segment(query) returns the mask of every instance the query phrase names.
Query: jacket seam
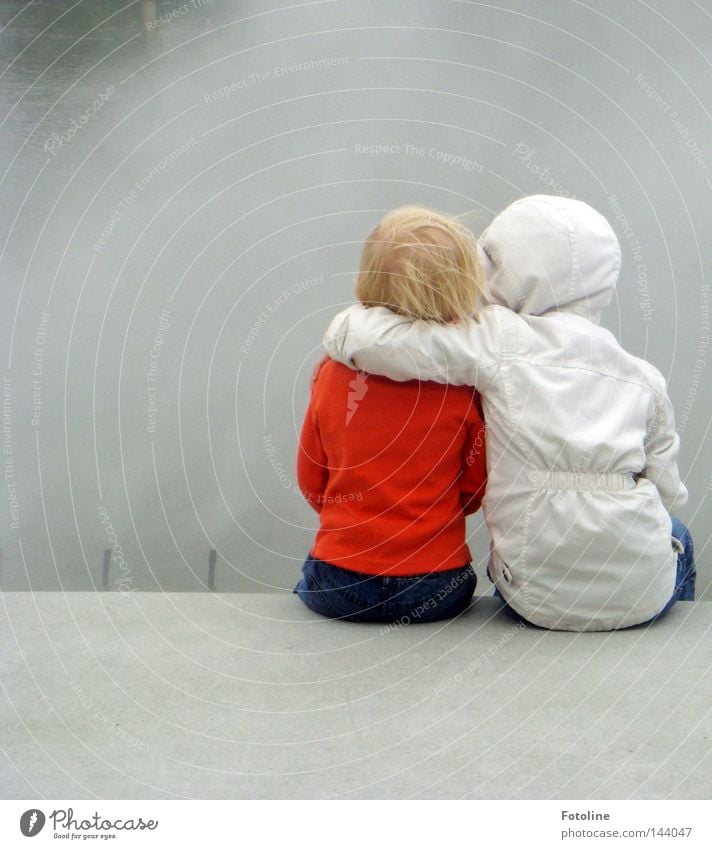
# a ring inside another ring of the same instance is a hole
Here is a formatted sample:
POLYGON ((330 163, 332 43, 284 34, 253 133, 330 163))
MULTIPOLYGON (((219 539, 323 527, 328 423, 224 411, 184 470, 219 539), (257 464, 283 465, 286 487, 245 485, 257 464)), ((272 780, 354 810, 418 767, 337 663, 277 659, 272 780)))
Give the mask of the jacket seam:
POLYGON ((542 363, 516 356, 511 358, 511 363, 523 363, 530 367, 534 367, 558 369, 578 370, 597 375, 609 377, 615 380, 637 386, 649 392, 655 397, 661 394, 646 382, 624 377, 611 372, 597 368, 589 367, 581 365, 571 365, 563 363, 542 363))

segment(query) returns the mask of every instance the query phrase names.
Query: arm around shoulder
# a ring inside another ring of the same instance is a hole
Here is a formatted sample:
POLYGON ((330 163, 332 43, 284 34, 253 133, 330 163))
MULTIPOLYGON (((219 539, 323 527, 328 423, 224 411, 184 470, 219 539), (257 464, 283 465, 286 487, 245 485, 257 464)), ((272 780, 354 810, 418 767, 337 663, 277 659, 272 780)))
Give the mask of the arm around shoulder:
POLYGON ((401 381, 417 379, 457 385, 470 385, 482 390, 490 383, 499 366, 502 349, 502 333, 497 308, 485 308, 478 318, 456 324, 439 324, 435 322, 416 321, 392 312, 384 307, 366 307, 356 304, 335 317, 324 336, 324 345, 329 356, 353 368, 401 381))

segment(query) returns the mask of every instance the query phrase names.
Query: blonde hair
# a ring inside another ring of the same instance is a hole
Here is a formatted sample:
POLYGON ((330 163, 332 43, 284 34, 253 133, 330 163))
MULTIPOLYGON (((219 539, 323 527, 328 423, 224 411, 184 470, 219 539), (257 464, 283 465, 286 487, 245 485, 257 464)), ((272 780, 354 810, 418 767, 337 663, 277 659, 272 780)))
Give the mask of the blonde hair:
POLYGON ((363 248, 359 272, 356 283, 356 296, 366 306, 384 306, 398 313, 417 319, 432 320, 443 323, 473 317, 484 284, 474 236, 456 218, 425 207, 405 206, 389 212, 369 235, 363 248))

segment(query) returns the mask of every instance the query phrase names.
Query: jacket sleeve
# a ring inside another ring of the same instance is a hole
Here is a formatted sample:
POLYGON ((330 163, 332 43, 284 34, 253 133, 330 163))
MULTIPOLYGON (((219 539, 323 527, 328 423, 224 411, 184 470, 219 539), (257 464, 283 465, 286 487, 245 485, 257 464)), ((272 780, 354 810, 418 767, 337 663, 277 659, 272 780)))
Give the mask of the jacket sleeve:
POLYGON ((675 429, 673 407, 665 391, 656 394, 648 419, 648 430, 646 440, 646 466, 640 476, 652 481, 658 490, 662 501, 668 512, 687 503, 688 491, 680 479, 677 461, 680 441, 675 429))
POLYGON ((326 454, 323 447, 314 409, 313 396, 305 415, 299 441, 297 461, 297 477, 300 490, 305 498, 316 512, 320 513, 324 500, 324 495, 328 479, 328 468, 326 454))
POLYGON ((484 308, 478 319, 456 324, 444 324, 413 320, 396 314, 385 308, 354 305, 341 313, 332 321, 324 337, 324 345, 329 357, 353 368, 399 381, 418 379, 458 385, 471 385, 482 391, 490 383, 499 367, 502 351, 502 335, 497 307, 484 308))
POLYGON ((463 454, 462 474, 459 481, 460 487, 460 499, 465 515, 472 514, 480 508, 486 485, 487 477, 485 443, 485 426, 479 411, 475 409, 474 421, 469 424, 467 436, 464 447, 463 454))

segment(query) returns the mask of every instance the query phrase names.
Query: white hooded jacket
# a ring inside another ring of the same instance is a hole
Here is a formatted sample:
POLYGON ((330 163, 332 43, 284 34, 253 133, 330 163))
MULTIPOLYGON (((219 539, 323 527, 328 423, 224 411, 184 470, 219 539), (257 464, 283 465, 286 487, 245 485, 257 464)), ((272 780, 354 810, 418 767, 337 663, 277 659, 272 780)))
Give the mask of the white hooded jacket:
POLYGON ((399 380, 417 379, 471 385, 481 392, 487 429, 488 482, 482 510, 492 539, 490 573, 508 604, 528 620, 546 628, 577 631, 614 629, 644 622, 660 612, 673 593, 676 570, 676 541, 672 540, 669 510, 688 500, 676 466, 679 442, 663 376, 652 365, 625 352, 610 332, 598 326, 602 309, 610 300, 620 269, 620 246, 607 220, 581 201, 541 195, 520 199, 502 212, 478 240, 489 288, 488 303, 473 320, 461 325, 443 325, 410 320, 382 308, 351 307, 334 318, 323 340, 329 356, 355 368, 399 380))

